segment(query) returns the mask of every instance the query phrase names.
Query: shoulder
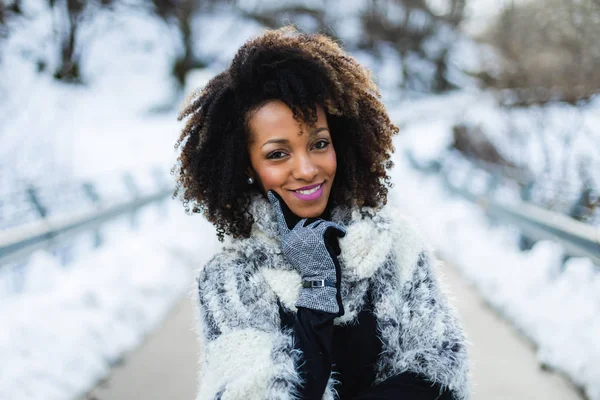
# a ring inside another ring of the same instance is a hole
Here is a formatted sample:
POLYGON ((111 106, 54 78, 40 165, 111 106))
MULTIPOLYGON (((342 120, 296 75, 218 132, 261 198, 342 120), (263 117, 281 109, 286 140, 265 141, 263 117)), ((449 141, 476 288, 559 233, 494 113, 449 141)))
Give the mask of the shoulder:
POLYGON ((238 296, 247 297, 251 293, 263 293, 267 288, 267 282, 264 271, 282 268, 282 259, 281 250, 260 240, 251 237, 243 239, 229 241, 203 265, 196 272, 197 289, 201 292, 210 292, 220 296, 238 296))
POLYGON ((253 258, 244 253, 238 246, 232 245, 226 245, 215 254, 203 265, 196 271, 196 280, 199 288, 208 285, 215 287, 222 285, 226 281, 237 280, 240 275, 247 274, 253 270, 256 264, 253 258))
POLYGON ((266 241, 254 236, 248 238, 234 239, 227 240, 220 250, 211 257, 199 270, 198 276, 203 276, 218 273, 224 269, 229 269, 235 266, 234 270, 240 272, 247 272, 250 270, 255 269, 257 265, 263 265, 268 263, 273 259, 275 254, 282 252, 266 241))
MULTIPOLYGON (((208 262, 199 269, 196 278, 197 288, 194 298, 197 302, 202 318, 208 327, 216 327, 218 333, 231 329, 241 329, 245 327, 251 327, 263 330, 273 329, 276 313, 276 301, 258 267, 259 263, 235 249, 226 247, 213 256, 208 262)), ((207 336, 216 338, 216 334, 207 336)))
POLYGON ((382 211, 382 219, 386 221, 386 228, 393 240, 392 250, 391 254, 394 261, 396 270, 402 283, 414 279, 415 269, 422 265, 424 259, 431 260, 435 258, 432 246, 426 241, 421 228, 416 220, 402 212, 400 208, 393 204, 388 204, 382 211))
POLYGON ((358 277, 370 277, 386 260, 391 259, 400 269, 406 269, 417 263, 419 254, 427 250, 429 246, 425 242, 415 221, 404 214, 398 206, 389 203, 377 209, 365 207, 361 210, 355 209, 351 211, 351 216, 347 224, 347 235, 339 241, 343 259, 348 264, 351 271, 355 271, 358 277))
POLYGON ((417 221, 403 212, 400 206, 394 203, 388 203, 385 205, 377 208, 371 207, 355 208, 350 211, 346 211, 347 216, 345 225, 356 231, 361 231, 366 234, 378 236, 386 236, 393 235, 404 239, 423 243, 423 239, 417 221))
POLYGON ((394 250, 397 256, 407 260, 412 265, 416 264, 419 257, 422 253, 432 254, 433 249, 430 243, 426 240, 418 221, 404 213, 399 206, 392 204, 388 204, 382 210, 381 219, 385 221, 386 228, 385 228, 394 241, 394 250))
POLYGON ((228 269, 232 266, 240 263, 241 259, 241 255, 234 249, 230 247, 226 248, 223 248, 216 253, 204 264, 197 270, 197 280, 206 280, 210 276, 216 274, 225 269, 228 269))

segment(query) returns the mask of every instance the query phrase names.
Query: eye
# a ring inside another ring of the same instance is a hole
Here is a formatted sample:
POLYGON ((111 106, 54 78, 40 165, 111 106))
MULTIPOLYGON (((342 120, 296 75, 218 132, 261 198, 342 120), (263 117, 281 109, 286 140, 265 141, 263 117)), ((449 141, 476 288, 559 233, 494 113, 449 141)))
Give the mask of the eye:
POLYGON ((281 151, 275 151, 270 153, 269 153, 266 158, 269 159, 279 159, 284 157, 285 155, 285 153, 281 151))
POLYGON ((327 147, 329 145, 329 141, 325 140, 320 140, 315 144, 315 148, 319 149, 323 149, 327 147))

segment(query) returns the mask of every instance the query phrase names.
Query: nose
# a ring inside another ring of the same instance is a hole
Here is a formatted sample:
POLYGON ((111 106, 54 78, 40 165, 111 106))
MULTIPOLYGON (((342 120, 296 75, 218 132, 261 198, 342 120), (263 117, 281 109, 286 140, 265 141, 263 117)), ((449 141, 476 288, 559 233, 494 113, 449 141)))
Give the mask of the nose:
POLYGON ((312 182, 318 173, 318 168, 314 162, 311 158, 309 154, 299 154, 296 158, 292 175, 295 179, 310 182, 312 182))

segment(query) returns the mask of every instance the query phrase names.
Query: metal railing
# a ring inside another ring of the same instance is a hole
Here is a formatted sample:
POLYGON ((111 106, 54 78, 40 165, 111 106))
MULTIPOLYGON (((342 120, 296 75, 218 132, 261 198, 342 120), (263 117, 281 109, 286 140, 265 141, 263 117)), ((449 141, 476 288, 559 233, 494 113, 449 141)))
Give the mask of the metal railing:
POLYGON ((30 199, 37 209, 41 210, 37 219, 5 229, 0 231, 0 266, 21 260, 36 250, 44 248, 51 248, 81 232, 97 230, 100 226, 108 221, 124 215, 134 215, 136 211, 149 204, 158 202, 167 198, 173 193, 164 180, 156 179, 158 188, 148 193, 141 193, 131 174, 124 174, 124 181, 131 198, 121 201, 102 202, 92 183, 87 182, 73 186, 84 190, 92 201, 93 207, 86 207, 80 210, 51 213, 40 202, 35 190, 32 188, 28 191, 30 199))
POLYGON ((536 240, 548 239, 559 242, 564 248, 567 255, 589 257, 595 264, 600 265, 600 229, 578 221, 566 215, 547 210, 525 202, 519 202, 512 204, 503 204, 483 194, 477 194, 465 188, 452 183, 438 161, 431 162, 425 165, 418 162, 411 153, 407 152, 406 156, 412 166, 424 173, 437 173, 441 175, 447 187, 450 191, 463 197, 481 206, 491 216, 497 219, 509 222, 519 227, 526 237, 536 240))

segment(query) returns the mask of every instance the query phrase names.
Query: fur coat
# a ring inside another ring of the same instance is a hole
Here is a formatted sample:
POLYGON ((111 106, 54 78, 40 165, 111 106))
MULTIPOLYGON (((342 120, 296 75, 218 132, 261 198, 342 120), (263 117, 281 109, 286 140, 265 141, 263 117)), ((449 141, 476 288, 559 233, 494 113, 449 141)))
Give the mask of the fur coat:
MULTIPOLYGON (((201 345, 199 386, 196 400, 228 400, 297 399, 295 389, 301 380, 296 367, 302 362, 302 352, 294 347, 294 332, 280 328, 279 306, 294 311, 301 286, 301 276, 285 259, 281 249, 275 215, 267 199, 258 195, 253 198, 250 211, 255 219, 250 237, 246 239, 228 239, 223 248, 197 272, 197 289, 193 293, 196 304, 197 332, 201 345)), ((378 335, 383 345, 376 367, 376 383, 407 370, 418 373, 452 391, 456 399, 465 400, 470 398, 469 367, 464 334, 455 312, 440 289, 433 267, 438 264, 431 248, 425 244, 412 224, 389 204, 379 210, 368 208, 361 210, 338 207, 331 212, 331 220, 345 226, 348 234, 339 240, 341 251, 339 261, 342 271, 341 294, 346 314, 335 319, 334 324, 352 324, 364 305, 367 289, 371 288, 378 335)), ((323 399, 335 400, 334 375, 329 380, 323 399)))

